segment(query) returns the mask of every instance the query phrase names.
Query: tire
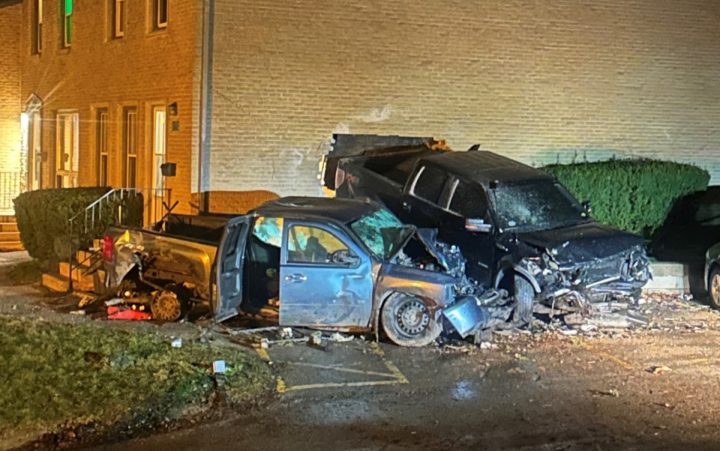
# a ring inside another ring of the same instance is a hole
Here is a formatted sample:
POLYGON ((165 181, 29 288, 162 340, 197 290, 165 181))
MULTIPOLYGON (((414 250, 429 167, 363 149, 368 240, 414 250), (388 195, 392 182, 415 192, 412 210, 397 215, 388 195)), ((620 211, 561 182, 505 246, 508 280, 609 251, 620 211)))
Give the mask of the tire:
POLYGON ((182 290, 175 286, 170 286, 155 295, 152 300, 150 306, 153 319, 170 322, 178 321, 186 315, 188 310, 188 302, 183 295, 182 290))
POLYGON ((708 282, 708 297, 710 306, 715 309, 720 309, 720 267, 715 267, 711 270, 708 282))
POLYGON ((408 347, 421 347, 431 344, 438 338, 442 331, 442 327, 435 319, 423 300, 415 296, 399 293, 395 293, 384 303, 381 314, 382 326, 387 337, 396 345, 408 347))
POLYGON ((513 314, 513 322, 514 322, 520 325, 530 324, 533 317, 533 304, 535 297, 535 292, 533 286, 526 278, 516 274, 514 277, 514 294, 516 305, 513 314))

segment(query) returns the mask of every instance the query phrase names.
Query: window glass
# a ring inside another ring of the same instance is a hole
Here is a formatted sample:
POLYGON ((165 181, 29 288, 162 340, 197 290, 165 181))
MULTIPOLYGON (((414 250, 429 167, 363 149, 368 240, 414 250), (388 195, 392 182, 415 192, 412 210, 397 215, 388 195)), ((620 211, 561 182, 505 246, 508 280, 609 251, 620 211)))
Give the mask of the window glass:
POLYGON ((319 228, 307 226, 292 226, 289 231, 288 242, 288 261, 294 263, 313 263, 326 264, 331 263, 331 253, 344 250, 349 253, 348 247, 344 243, 331 233, 319 228))
POLYGON ((63 23, 63 45, 66 47, 70 46, 72 42, 73 30, 73 24, 72 20, 73 12, 73 0, 64 0, 63 11, 64 20, 63 23))
POLYGON ((425 166, 422 171, 415 184, 413 192, 417 196, 438 205, 443 188, 447 178, 446 172, 432 166, 425 166))
POLYGON ((264 243, 280 248, 282 240, 283 220, 282 218, 272 217, 258 217, 255 222, 252 233, 256 237, 264 243))
POLYGON ((486 218, 487 208, 484 194, 481 188, 474 185, 463 180, 459 180, 453 195, 449 208, 453 212, 457 213, 466 218, 486 218))

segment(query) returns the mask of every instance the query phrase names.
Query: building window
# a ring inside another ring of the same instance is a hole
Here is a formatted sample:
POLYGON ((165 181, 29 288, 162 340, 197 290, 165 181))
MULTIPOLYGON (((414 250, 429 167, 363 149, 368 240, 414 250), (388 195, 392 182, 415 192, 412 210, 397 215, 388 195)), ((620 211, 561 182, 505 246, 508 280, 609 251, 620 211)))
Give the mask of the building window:
POLYGON ((126 9, 126 0, 111 0, 112 22, 112 38, 119 38, 124 37, 125 33, 126 9))
POLYGON ((167 28, 168 20, 168 0, 152 0, 153 10, 153 29, 158 30, 167 28))
POLYGON ((56 119, 56 157, 55 161, 56 171, 56 188, 77 187, 77 179, 79 164, 78 160, 79 154, 79 118, 78 113, 58 113, 56 119))
POLYGON ((33 46, 33 53, 37 54, 41 53, 42 49, 42 37, 43 15, 43 0, 33 0, 33 34, 32 38, 33 46))
POLYGON ((62 24, 62 37, 63 47, 70 47, 72 43, 73 31, 73 0, 62 0, 61 3, 63 9, 62 12, 63 21, 62 24))
POLYGON ((108 110, 104 108, 97 110, 96 125, 97 129, 96 131, 97 163, 98 175, 97 173, 98 186, 109 186, 108 173, 108 110))
POLYGON ((122 144, 124 163, 124 178, 125 186, 129 188, 137 188, 137 129, 137 109, 134 107, 125 107, 123 111, 122 138, 122 144))

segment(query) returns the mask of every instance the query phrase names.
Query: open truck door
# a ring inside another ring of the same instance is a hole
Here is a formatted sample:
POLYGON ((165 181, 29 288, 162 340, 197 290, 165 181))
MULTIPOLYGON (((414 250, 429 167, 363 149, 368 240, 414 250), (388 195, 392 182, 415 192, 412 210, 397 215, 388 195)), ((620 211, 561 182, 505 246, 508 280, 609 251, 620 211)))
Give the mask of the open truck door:
POLYGON ((238 308, 241 304, 243 299, 243 283, 245 259, 245 252, 251 217, 247 216, 232 218, 227 224, 216 255, 216 283, 217 295, 212 305, 214 317, 219 323, 238 314, 238 308))

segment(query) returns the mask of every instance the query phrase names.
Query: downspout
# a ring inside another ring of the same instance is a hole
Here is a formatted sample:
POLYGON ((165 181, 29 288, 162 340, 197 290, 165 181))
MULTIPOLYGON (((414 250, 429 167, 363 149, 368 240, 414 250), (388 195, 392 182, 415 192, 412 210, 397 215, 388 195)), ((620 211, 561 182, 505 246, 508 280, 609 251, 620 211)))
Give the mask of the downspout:
POLYGON ((200 92, 200 126, 198 154, 198 168, 197 187, 198 193, 201 197, 201 203, 200 208, 201 212, 207 212, 208 208, 207 192, 209 188, 210 164, 210 158, 212 127, 212 82, 214 23, 215 0, 204 0, 202 6, 202 46, 200 92))

